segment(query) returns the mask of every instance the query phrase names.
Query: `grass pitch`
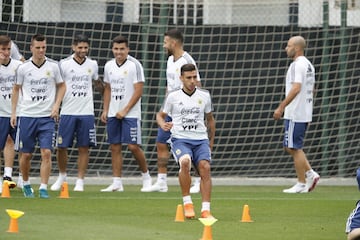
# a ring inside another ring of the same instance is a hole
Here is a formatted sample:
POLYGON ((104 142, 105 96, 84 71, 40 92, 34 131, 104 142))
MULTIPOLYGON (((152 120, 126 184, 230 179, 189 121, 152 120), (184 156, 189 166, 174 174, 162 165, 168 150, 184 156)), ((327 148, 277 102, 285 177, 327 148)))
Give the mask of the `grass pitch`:
MULTIPOLYGON (((170 186, 168 193, 140 193, 140 186, 124 186, 126 192, 102 193, 98 191, 104 186, 85 186, 85 192, 80 193, 71 191, 74 186, 69 186, 70 199, 59 199, 59 192, 50 192, 51 199, 25 199, 19 189, 11 190, 11 199, 0 198, 0 239, 55 240, 59 239, 76 240, 82 239, 91 240, 110 240, 114 239, 129 240, 197 240, 202 237, 203 227, 198 219, 181 222, 175 222, 176 208, 182 201, 179 186, 170 186), (26 212, 18 221, 19 233, 8 233, 9 218, 4 209, 14 209, 26 212)), ((237 239, 276 240, 289 239, 296 240, 347 239, 344 232, 346 219, 359 197, 359 193, 356 187, 336 186, 332 187, 319 185, 311 194, 286 194, 282 193, 283 186, 262 187, 258 186, 214 186, 211 205, 212 213, 218 220, 212 227, 212 235, 214 240, 233 240, 237 239), (249 223, 241 222, 243 208, 245 204, 249 205, 251 219, 255 222, 249 223)), ((200 194, 193 194, 196 215, 200 216, 201 201, 200 194)), ((36 197, 39 192, 35 189, 36 197)))

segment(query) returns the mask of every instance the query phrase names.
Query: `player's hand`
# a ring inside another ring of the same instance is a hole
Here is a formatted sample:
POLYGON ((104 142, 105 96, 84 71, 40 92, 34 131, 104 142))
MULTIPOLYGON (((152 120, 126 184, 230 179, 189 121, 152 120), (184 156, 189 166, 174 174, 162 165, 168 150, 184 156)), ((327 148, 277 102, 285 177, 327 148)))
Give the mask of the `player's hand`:
POLYGON ((173 123, 171 122, 164 122, 166 123, 162 124, 161 128, 165 131, 170 131, 171 127, 172 129, 173 123))
POLYGON ((277 109, 276 108, 273 114, 273 118, 276 120, 282 119, 281 118, 283 114, 283 108, 282 110, 279 106, 277 109))
POLYGON ((16 120, 16 116, 15 115, 11 115, 10 122, 11 127, 14 128, 15 128, 17 123, 16 120))
POLYGON ((119 111, 117 112, 115 117, 118 119, 123 119, 127 114, 128 113, 124 110, 119 111))
POLYGON ((100 118, 102 122, 106 124, 107 122, 107 112, 104 112, 102 113, 100 118))

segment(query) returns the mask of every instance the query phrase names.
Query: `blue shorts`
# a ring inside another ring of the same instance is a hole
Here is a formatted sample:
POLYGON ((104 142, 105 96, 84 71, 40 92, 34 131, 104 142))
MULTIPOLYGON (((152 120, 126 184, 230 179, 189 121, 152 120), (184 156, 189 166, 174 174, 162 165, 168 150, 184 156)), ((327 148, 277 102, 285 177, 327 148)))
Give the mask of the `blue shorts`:
POLYGON ((107 119, 107 128, 108 142, 111 144, 124 144, 122 143, 131 144, 141 144, 141 133, 140 120, 136 118, 129 118, 117 119, 116 117, 112 117, 107 119))
POLYGON ((19 117, 18 124, 18 129, 17 136, 15 144, 15 148, 21 152, 28 153, 32 153, 34 150, 37 140, 41 149, 48 149, 52 150, 54 146, 55 138, 55 122, 53 118, 47 117, 41 117, 37 118, 29 117, 19 117))
POLYGON ((61 115, 60 118, 58 131, 57 142, 57 147, 64 147, 62 148, 72 147, 75 136, 76 136, 76 147, 83 147, 96 146, 96 138, 95 123, 95 119, 93 115, 61 115))
MULTIPOLYGON (((164 131, 163 129, 159 127, 158 130, 156 142, 165 144, 170 143, 171 139, 170 140, 171 136, 171 132, 169 131, 164 131)), ((165 122, 171 122, 172 120, 172 118, 171 117, 167 115, 165 119, 165 122)))
POLYGON ((360 201, 358 201, 355 208, 350 214, 348 218, 346 223, 346 227, 345 232, 348 233, 352 231, 352 230, 356 228, 360 228, 360 201))
POLYGON ((3 150, 5 146, 7 139, 7 138, 9 134, 14 141, 15 141, 16 133, 16 128, 12 128, 10 124, 10 117, 0 117, 0 124, 1 128, 0 135, 0 150, 3 150))
POLYGON ((176 161, 177 162, 183 155, 188 154, 189 154, 194 165, 194 166, 198 166, 199 161, 202 160, 206 160, 210 162, 211 162, 211 153, 209 144, 209 140, 205 139, 206 140, 198 140, 178 139, 172 138, 171 141, 171 150, 176 161))
POLYGON ((285 125, 284 129, 284 133, 283 146, 287 148, 296 149, 302 149, 306 130, 308 125, 308 123, 304 123, 294 122, 290 120, 286 119, 285 118, 284 125, 285 125))

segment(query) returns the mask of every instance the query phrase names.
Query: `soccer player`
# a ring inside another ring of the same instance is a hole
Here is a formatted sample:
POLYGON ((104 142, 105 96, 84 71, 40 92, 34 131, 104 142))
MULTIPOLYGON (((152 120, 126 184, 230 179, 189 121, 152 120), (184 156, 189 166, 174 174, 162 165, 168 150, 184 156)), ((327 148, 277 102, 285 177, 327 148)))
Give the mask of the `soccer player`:
MULTIPOLYGON (((179 88, 181 88, 182 83, 180 79, 180 71, 181 67, 185 64, 191 63, 197 66, 194 60, 188 52, 184 51, 183 47, 184 39, 182 32, 177 29, 171 29, 164 34, 164 40, 163 47, 167 52, 168 56, 166 73, 167 81, 167 92, 169 92, 179 88)), ((144 190, 150 192, 168 192, 167 179, 167 167, 170 155, 168 145, 170 137, 170 131, 164 131, 159 127, 156 141, 157 153, 157 159, 158 173, 157 180, 151 188, 144 190)), ((200 179, 197 174, 196 175, 193 187, 190 188, 191 193, 198 193, 200 190, 200 179)), ((200 80, 200 76, 197 69, 197 80, 196 85, 199 86, 201 85, 200 80)), ((167 116, 166 121, 171 121, 171 116, 167 116)))
POLYGON ((11 41, 11 58, 14 59, 19 60, 23 62, 25 61, 25 60, 24 56, 20 53, 18 46, 14 43, 16 42, 11 41))
POLYGON ((72 147, 74 138, 76 135, 76 145, 78 149, 78 174, 75 186, 74 191, 84 191, 84 177, 86 173, 89 160, 89 147, 96 146, 96 136, 94 110, 93 93, 92 84, 93 80, 98 81, 98 65, 96 61, 91 59, 87 56, 89 52, 89 40, 87 36, 83 35, 76 35, 72 45, 72 49, 74 53, 70 56, 60 61, 60 67, 63 79, 68 87, 67 88, 62 104, 59 123, 57 139, 57 159, 59 170, 59 175, 56 181, 50 188, 53 191, 58 191, 66 179, 66 169, 68 158, 68 153, 67 148, 72 147))
MULTIPOLYGON (((13 86, 15 83, 15 72, 18 67, 22 62, 18 60, 11 58, 11 46, 12 42, 9 36, 1 35, 0 38, 0 87, 1 92, 0 101, 0 124, 1 128, 0 135, 0 149, 4 154, 4 169, 3 182, 7 181, 10 189, 16 187, 16 183, 12 179, 12 174, 15 155, 14 146, 14 142, 16 134, 16 129, 11 127, 10 123, 11 111, 11 99, 13 86)), ((0 194, 2 191, 2 183, 0 179, 0 194)))
POLYGON ((292 187, 288 189, 284 189, 283 192, 288 193, 306 193, 312 191, 315 187, 320 178, 319 174, 312 169, 308 160, 303 150, 303 144, 305 133, 309 123, 312 121, 313 103, 313 94, 315 83, 315 70, 312 64, 304 55, 304 50, 306 46, 306 42, 304 38, 300 36, 294 36, 289 39, 285 49, 287 56, 293 60, 288 69, 286 77, 285 98, 274 111, 273 118, 278 121, 284 115, 284 122, 285 128, 283 145, 286 151, 291 155, 293 159, 297 177, 297 183, 292 187))
POLYGON ((59 109, 61 102, 66 90, 66 86, 61 76, 58 62, 50 59, 45 56, 46 50, 46 37, 40 34, 37 34, 32 37, 31 42, 30 49, 32 53, 32 57, 19 66, 16 73, 16 82, 13 88, 11 123, 12 127, 15 127, 17 119, 16 120, 17 107, 18 109, 18 128, 16 143, 16 148, 21 152, 20 163, 20 167, 23 178, 23 188, 24 196, 28 198, 34 197, 34 192, 30 184, 29 173, 30 175, 32 153, 38 140, 40 146, 41 160, 40 173, 41 183, 39 189, 39 198, 49 198, 47 187, 51 169, 51 157, 53 146, 55 131, 55 121, 57 121, 59 116, 59 109))
POLYGON ((141 128, 140 124, 141 116, 141 98, 143 91, 143 87, 145 80, 143 68, 140 62, 129 54, 128 39, 122 36, 116 36, 112 42, 112 51, 114 58, 106 63, 104 69, 104 81, 105 85, 104 96, 103 112, 100 119, 107 124, 107 128, 108 142, 110 143, 112 163, 113 181, 111 185, 106 188, 101 190, 101 192, 123 192, 123 186, 121 179, 123 159, 122 154, 122 144, 126 144, 140 167, 143 183, 141 191, 151 186, 151 177, 149 173, 144 153, 140 146, 141 142, 141 128))
MULTIPOLYGON (((360 239, 360 199, 358 202, 357 200, 356 206, 350 214, 348 218, 346 223, 345 232, 347 235, 347 239, 350 240, 356 240, 360 239)), ((357 169, 356 177, 358 185, 358 189, 360 190, 360 168, 357 169)))
POLYGON ((192 164, 196 168, 200 175, 201 179, 201 193, 202 199, 201 218, 207 218, 212 217, 210 210, 211 188, 212 188, 210 164, 211 158, 211 150, 214 144, 215 130, 215 121, 212 113, 213 109, 210 95, 208 91, 196 87, 198 80, 197 78, 198 74, 195 64, 186 64, 181 67, 181 79, 183 84, 182 88, 168 93, 163 106, 156 118, 159 126, 165 131, 171 131, 171 150, 180 168, 178 177, 182 193, 185 216, 187 218, 195 218, 194 208, 190 193, 191 179, 190 172, 192 164), (168 122, 166 119, 168 114, 172 116, 172 121, 168 122))

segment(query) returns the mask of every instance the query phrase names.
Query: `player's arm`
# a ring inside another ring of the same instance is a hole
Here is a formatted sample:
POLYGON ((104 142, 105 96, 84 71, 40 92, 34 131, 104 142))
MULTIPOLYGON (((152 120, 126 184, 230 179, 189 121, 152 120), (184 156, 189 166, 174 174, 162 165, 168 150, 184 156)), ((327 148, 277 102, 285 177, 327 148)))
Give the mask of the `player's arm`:
POLYGON ((104 91, 105 87, 103 81, 102 82, 101 78, 100 78, 96 80, 93 80, 94 89, 100 93, 102 95, 104 95, 104 91))
POLYGON ((294 82, 290 91, 286 97, 279 105, 275 110, 273 116, 274 120, 278 120, 282 117, 285 107, 292 102, 293 99, 297 96, 301 89, 301 84, 302 83, 294 82))
POLYGON ((16 124, 16 112, 19 96, 19 94, 21 86, 22 85, 14 84, 12 92, 11 103, 11 114, 10 123, 13 128, 15 128, 16 124))
POLYGON ((138 82, 134 84, 134 92, 127 105, 121 110, 116 113, 116 117, 119 119, 120 119, 124 118, 127 114, 139 100, 141 97, 143 93, 143 88, 144 82, 138 82))
POLYGON ((161 128, 165 131, 170 131, 171 127, 172 129, 173 123, 171 122, 167 122, 165 121, 167 114, 161 110, 156 114, 156 120, 160 128, 161 128))
POLYGON ((54 118, 57 121, 59 117, 59 111, 61 103, 66 91, 66 86, 65 82, 59 82, 61 83, 57 83, 56 88, 57 86, 56 95, 55 103, 52 110, 51 115, 50 117, 54 118))
POLYGON ((105 123, 107 122, 107 118, 109 107, 111 94, 111 90, 110 83, 105 82, 104 84, 103 101, 104 101, 103 106, 103 111, 101 115, 101 121, 105 123))
POLYGON ((212 150, 214 145, 215 132, 216 130, 215 124, 215 120, 213 115, 212 112, 208 112, 210 113, 206 113, 206 122, 208 134, 210 146, 211 151, 212 150))

